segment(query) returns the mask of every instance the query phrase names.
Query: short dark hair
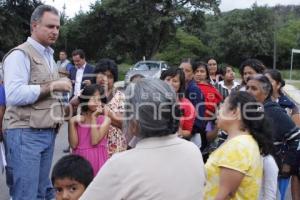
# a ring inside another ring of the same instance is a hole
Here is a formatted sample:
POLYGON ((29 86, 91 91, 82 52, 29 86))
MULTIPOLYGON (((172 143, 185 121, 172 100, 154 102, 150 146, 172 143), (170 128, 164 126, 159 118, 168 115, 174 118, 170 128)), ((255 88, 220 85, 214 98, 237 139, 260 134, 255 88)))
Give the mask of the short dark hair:
POLYGON ((77 49, 72 52, 72 57, 75 56, 79 55, 81 59, 85 59, 85 54, 83 50, 81 49, 77 49))
POLYGON ((220 73, 223 77, 224 75, 225 77, 227 68, 231 68, 234 72, 233 68, 234 70, 233 66, 232 66, 228 64, 222 64, 220 68, 220 73))
POLYGON ((96 84, 91 84, 93 85, 88 85, 84 87, 82 93, 79 97, 80 107, 81 105, 81 111, 83 112, 87 112, 89 108, 88 107, 88 102, 93 95, 94 95, 96 91, 99 91, 102 103, 106 103, 106 98, 104 94, 104 89, 103 87, 96 84))
MULTIPOLYGON (((114 80, 114 82, 118 81, 118 68, 116 63, 112 60, 107 58, 103 58, 98 61, 95 67, 94 74, 96 75, 100 73, 104 74, 106 71, 110 71, 112 73, 114 80)), ((94 81, 95 83, 95 80, 94 81)))
POLYGON ((63 49, 59 51, 59 53, 63 53, 62 52, 66 54, 67 56, 67 51, 63 49))
POLYGON ((185 75, 182 69, 178 68, 174 68, 172 67, 165 71, 163 71, 160 78, 161 80, 165 80, 168 76, 172 77, 172 78, 178 75, 179 75, 180 86, 179 88, 178 95, 179 99, 183 98, 185 93, 185 75))
POLYGON ((207 77, 206 76, 206 80, 209 84, 210 82, 210 77, 209 73, 208 66, 205 62, 199 61, 194 61, 192 64, 193 72, 194 72, 199 68, 201 67, 205 69, 207 77))
POLYGON ((70 154, 72 155, 67 155, 58 160, 54 167, 52 171, 51 178, 51 179, 53 186, 55 182, 58 178, 59 179, 69 178, 78 182, 82 184, 87 188, 90 183, 92 182, 93 178, 93 169, 90 163, 82 157, 78 155, 70 154))

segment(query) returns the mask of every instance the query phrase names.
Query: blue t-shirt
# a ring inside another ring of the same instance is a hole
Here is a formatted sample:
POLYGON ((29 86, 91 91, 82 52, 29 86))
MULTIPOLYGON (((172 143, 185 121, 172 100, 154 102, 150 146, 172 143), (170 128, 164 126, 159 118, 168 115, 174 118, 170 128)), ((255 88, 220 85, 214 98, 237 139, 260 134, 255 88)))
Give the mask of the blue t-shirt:
POLYGON ((4 85, 2 84, 0 84, 0 106, 5 106, 6 104, 5 94, 4 85))

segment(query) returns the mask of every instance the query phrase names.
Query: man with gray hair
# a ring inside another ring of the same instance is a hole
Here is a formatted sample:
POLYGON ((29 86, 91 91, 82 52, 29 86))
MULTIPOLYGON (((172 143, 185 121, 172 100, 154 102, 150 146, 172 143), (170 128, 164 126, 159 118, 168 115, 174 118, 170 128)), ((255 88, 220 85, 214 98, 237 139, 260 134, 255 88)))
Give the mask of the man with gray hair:
POLYGON ((71 91, 71 81, 67 78, 59 78, 58 71, 53 56, 53 49, 49 47, 58 39, 60 24, 60 20, 58 12, 54 7, 46 5, 41 5, 36 8, 32 14, 30 23, 31 35, 26 42, 14 48, 5 55, 3 60, 4 78, 7 105, 4 117, 4 127, 5 125, 4 137, 7 161, 7 181, 12 199, 21 200, 54 199, 54 192, 49 177, 54 148, 55 138, 58 130, 63 121, 63 105, 61 99, 61 93, 71 91))

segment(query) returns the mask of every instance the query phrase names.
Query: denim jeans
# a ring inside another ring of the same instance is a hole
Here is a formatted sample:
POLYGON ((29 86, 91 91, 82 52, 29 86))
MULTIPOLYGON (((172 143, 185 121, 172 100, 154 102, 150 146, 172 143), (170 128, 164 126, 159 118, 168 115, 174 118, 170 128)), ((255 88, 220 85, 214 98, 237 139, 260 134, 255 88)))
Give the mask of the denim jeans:
POLYGON ((26 128, 22 129, 9 129, 5 130, 4 137, 7 163, 6 172, 6 179, 10 194, 13 200, 45 200, 54 199, 55 196, 53 188, 49 178, 54 148, 56 134, 55 129, 37 129, 26 128))

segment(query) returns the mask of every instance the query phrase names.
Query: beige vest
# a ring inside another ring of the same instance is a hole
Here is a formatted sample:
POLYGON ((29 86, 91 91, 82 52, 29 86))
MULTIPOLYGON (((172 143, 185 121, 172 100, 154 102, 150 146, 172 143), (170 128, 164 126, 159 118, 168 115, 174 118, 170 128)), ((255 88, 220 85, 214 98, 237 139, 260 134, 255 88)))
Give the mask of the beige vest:
MULTIPOLYGON (((5 112, 3 125, 6 129, 19 128, 56 128, 63 123, 63 118, 64 112, 63 105, 61 99, 62 95, 58 93, 52 93, 52 95, 45 99, 36 101, 34 104, 22 106, 12 106, 8 105, 5 112)), ((21 50, 29 57, 30 61, 30 76, 29 85, 39 85, 44 84, 51 81, 57 80, 59 77, 58 70, 54 62, 53 68, 53 72, 51 72, 45 60, 30 43, 26 42, 9 51, 6 55, 3 60, 14 50, 21 50)))

